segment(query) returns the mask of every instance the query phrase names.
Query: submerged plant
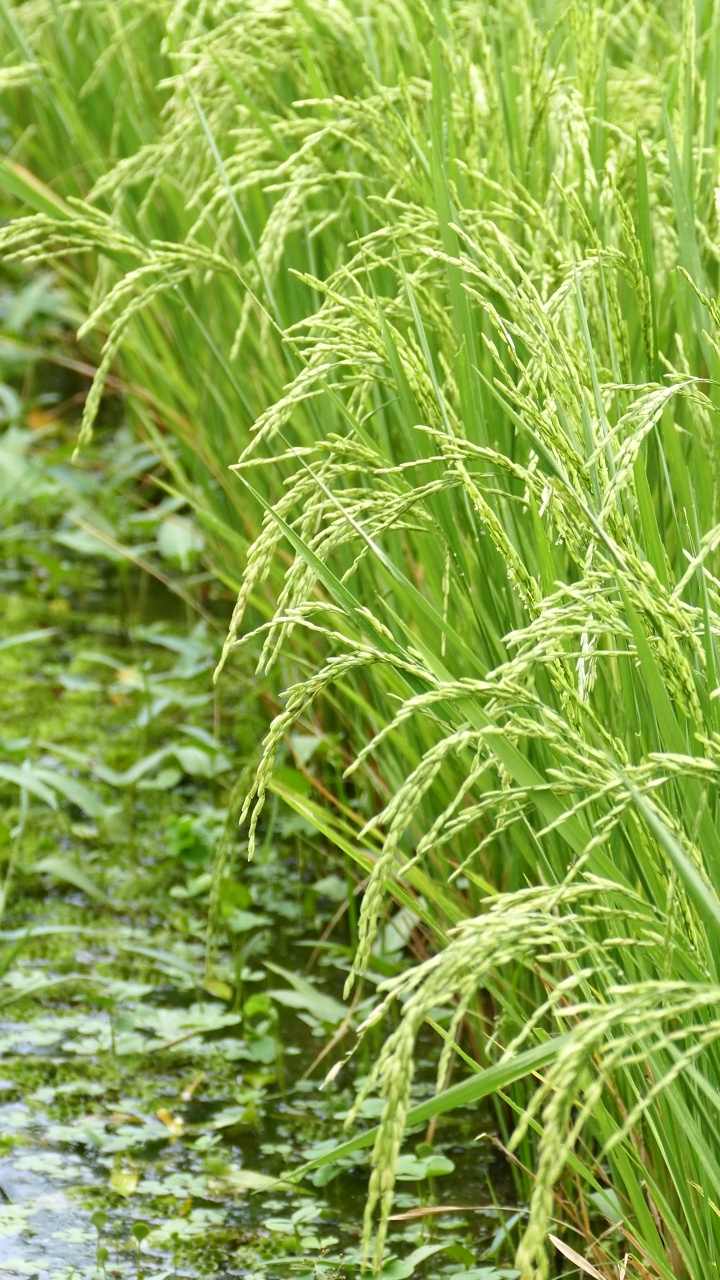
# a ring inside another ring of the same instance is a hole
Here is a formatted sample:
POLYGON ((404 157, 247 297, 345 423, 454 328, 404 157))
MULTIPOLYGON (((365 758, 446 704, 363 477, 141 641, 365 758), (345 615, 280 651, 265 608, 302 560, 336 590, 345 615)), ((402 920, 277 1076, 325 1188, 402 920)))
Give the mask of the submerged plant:
MULTIPOLYGON (((463 1024, 485 1043, 478 1066, 501 1044, 506 1058, 555 1036, 548 1074, 527 1085, 515 1142, 537 1142, 530 1219, 517 1256, 523 1280, 550 1274, 545 1244, 555 1188, 568 1170, 588 1195, 610 1176, 631 1248, 648 1275, 706 1277, 720 1262, 720 1164, 707 1138, 717 1112, 720 889, 718 667, 718 233, 717 102, 720 26, 717 4, 514 5, 290 2, 218 3, 172 6, 165 19, 166 99, 156 138, 117 158, 84 199, 52 197, 11 168, 13 184, 38 212, 10 223, 0 237, 7 252, 69 265, 93 250, 102 262, 93 301, 106 346, 86 409, 87 429, 116 356, 146 431, 176 430, 183 446, 176 483, 196 501, 221 574, 249 541, 245 572, 223 659, 240 644, 261 644, 260 669, 278 667, 287 689, 245 805, 252 847, 268 789, 293 795, 272 773, 278 745, 300 720, 340 731, 349 779, 337 779, 324 830, 372 872, 361 911, 355 977, 364 972, 388 898, 411 899, 434 934, 435 953, 388 984, 373 1023, 393 1004, 402 1012, 367 1082, 386 1098, 373 1159, 366 1236, 379 1209, 378 1264, 405 1122, 417 1031, 435 1009, 453 1007, 437 1077, 441 1088, 463 1024)), ((29 6, 15 7, 21 31, 29 6)))

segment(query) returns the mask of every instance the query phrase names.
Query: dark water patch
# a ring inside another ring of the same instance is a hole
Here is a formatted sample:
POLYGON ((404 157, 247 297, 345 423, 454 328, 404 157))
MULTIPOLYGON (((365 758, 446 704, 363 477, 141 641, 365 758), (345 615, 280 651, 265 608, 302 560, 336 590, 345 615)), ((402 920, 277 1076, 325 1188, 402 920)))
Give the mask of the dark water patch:
MULTIPOLYGON (((0 660, 0 712, 25 734, 25 746, 6 748, 9 763, 57 769, 90 790, 90 813, 57 794, 53 811, 35 797, 25 828, 0 946, 8 967, 0 979, 0 1044, 5 1080, 0 1089, 0 1276, 72 1280, 112 1280, 116 1277, 311 1277, 357 1276, 360 1226, 368 1179, 367 1152, 320 1171, 300 1187, 277 1184, 281 1174, 301 1164, 318 1143, 339 1141, 356 1080, 369 1066, 376 1048, 369 1040, 332 1085, 320 1089, 326 1070, 353 1045, 353 1031, 315 1065, 345 1017, 342 995, 350 937, 339 925, 331 935, 339 950, 316 955, 310 974, 305 968, 344 891, 344 872, 311 829, 275 815, 255 864, 246 868, 240 843, 221 886, 223 923, 210 965, 205 961, 213 862, 239 761, 238 742, 254 754, 257 744, 240 689, 219 730, 207 686, 218 643, 208 628, 192 630, 178 596, 115 565, 86 560, 67 549, 55 577, 25 585, 16 565, 0 566, 0 584, 14 581, 13 629, 53 626, 53 642, 37 651, 9 649, 0 660), (123 780, 138 762, 177 742, 206 752, 204 757, 164 758, 130 781, 123 780), (54 857, 55 874, 36 868, 54 857)), ((404 1256, 436 1245, 440 1251, 417 1262, 418 1275, 458 1274, 485 1255, 501 1222, 486 1183, 501 1205, 512 1205, 512 1184, 492 1145, 474 1139, 493 1124, 488 1111, 447 1117, 436 1129, 407 1135, 405 1177, 399 1184, 389 1252, 404 1256), (429 1139, 439 1173, 421 1175, 429 1139), (455 1204, 464 1212, 423 1213, 455 1204)), ((437 1064, 437 1041, 422 1036, 413 1100, 430 1096, 437 1064)), ((8 834, 19 824, 17 794, 4 794, 8 834)), ((376 1122, 377 1104, 369 1100, 359 1124, 376 1122)))

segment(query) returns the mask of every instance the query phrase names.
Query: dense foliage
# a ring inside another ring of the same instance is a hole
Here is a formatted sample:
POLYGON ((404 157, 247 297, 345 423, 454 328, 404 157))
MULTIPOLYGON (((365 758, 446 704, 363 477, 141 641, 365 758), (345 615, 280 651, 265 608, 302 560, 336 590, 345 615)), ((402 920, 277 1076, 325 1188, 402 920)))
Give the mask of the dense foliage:
MULTIPOLYGON (((718 638, 718 115, 720 20, 715 0, 630 4, 263 0, 76 6, 30 0, 1 9, 11 47, 2 72, 13 150, 2 171, 16 214, 0 236, 5 253, 55 265, 83 314, 82 341, 103 343, 82 426, 85 441, 111 374, 203 527, 216 574, 241 591, 220 667, 241 643, 255 650, 269 689, 285 688, 244 807, 252 847, 268 789, 282 796, 371 874, 362 904, 354 977, 361 978, 388 901, 411 911, 428 956, 388 983, 370 1022, 400 1006, 367 1086, 383 1093, 365 1227, 381 1257, 419 1030, 432 1017, 445 1037, 437 1075, 441 1100, 461 1033, 464 1059, 488 1087, 526 1081, 506 1102, 521 1111, 512 1144, 533 1167, 529 1222, 517 1255, 523 1280, 548 1276, 547 1238, 555 1191, 589 1205, 608 1181, 638 1275, 705 1279, 720 1262, 720 1163, 712 1141, 720 1095, 720 900, 718 638), (277 746, 295 728, 340 742, 341 763, 309 764, 318 795, 310 801, 272 771, 277 746)), ((598 1265, 610 1265, 623 1241, 582 1212, 598 1265)))

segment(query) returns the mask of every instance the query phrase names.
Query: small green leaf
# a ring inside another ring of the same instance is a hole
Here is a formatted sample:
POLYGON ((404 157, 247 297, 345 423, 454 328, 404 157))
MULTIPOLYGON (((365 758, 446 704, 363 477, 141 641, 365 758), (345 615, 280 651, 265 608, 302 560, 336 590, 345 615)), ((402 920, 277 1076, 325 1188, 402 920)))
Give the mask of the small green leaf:
POLYGON ((50 855, 35 864, 35 870, 70 884, 84 892, 88 897, 101 904, 106 906, 110 905, 110 899, 101 887, 79 866, 69 858, 62 855, 50 855))
POLYGON ((190 569, 204 548, 205 543, 202 534, 189 520, 174 516, 165 520, 160 524, 157 535, 158 548, 162 556, 170 562, 177 564, 184 571, 190 569))
POLYGON ((77 779, 59 771, 36 767, 33 771, 35 777, 46 783, 48 787, 58 792, 78 808, 82 809, 88 816, 94 819, 102 818, 105 810, 105 806, 99 797, 84 784, 77 779))
POLYGON ((267 968, 285 978, 290 985, 291 989, 274 990, 269 993, 277 1002, 292 1008, 304 1010, 322 1022, 334 1025, 342 1021, 347 1017, 348 1011, 345 1005, 333 998, 319 991, 307 980, 268 961, 267 968))
POLYGON ((238 908, 232 908, 224 914, 225 924, 231 933, 240 934, 248 932, 270 925, 272 921, 270 917, 264 914, 238 908))
POLYGON ((23 646, 38 641, 42 641, 50 638, 57 633, 57 627, 49 627, 49 628, 26 632, 21 634, 12 635, 0 640, 0 651, 17 646, 23 646))
POLYGON ((110 1178, 110 1183, 113 1189, 116 1193, 124 1198, 129 1198, 134 1192, 138 1184, 140 1176, 136 1170, 123 1169, 122 1167, 116 1167, 111 1171, 110 1178))
POLYGON ((0 779, 13 784, 42 800, 53 809, 57 809, 57 802, 52 790, 28 768, 20 768, 11 764, 0 764, 0 779))

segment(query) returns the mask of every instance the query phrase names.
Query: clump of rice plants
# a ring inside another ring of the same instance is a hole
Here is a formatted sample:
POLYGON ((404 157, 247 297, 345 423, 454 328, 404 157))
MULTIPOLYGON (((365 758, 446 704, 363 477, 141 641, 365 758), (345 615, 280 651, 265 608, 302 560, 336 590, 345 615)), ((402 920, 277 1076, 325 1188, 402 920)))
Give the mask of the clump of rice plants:
MULTIPOLYGON (((93 321, 107 337, 86 427, 116 357, 160 412, 192 380, 190 421, 166 416, 226 564, 245 539, 251 542, 223 660, 240 644, 257 646, 261 671, 278 666, 287 688, 243 812, 253 842, 268 788, 293 798, 272 773, 278 745, 297 722, 315 715, 341 727, 348 768, 324 825, 373 868, 362 906, 354 977, 362 977, 382 914, 398 886, 410 886, 435 952, 386 986, 372 1020, 400 1009, 368 1084, 384 1096, 365 1224, 380 1259, 409 1099, 416 1034, 434 1009, 453 1007, 437 1073, 441 1090, 463 1025, 483 1041, 476 1067, 550 1043, 547 1068, 529 1083, 513 1143, 534 1154, 530 1218, 517 1255, 523 1280, 548 1277, 547 1238, 555 1189, 566 1176, 588 1198, 611 1181, 626 1242, 643 1276, 706 1278, 720 1263, 720 1164, 712 1142, 720 1090, 720 902, 718 636, 718 95, 720 16, 714 2, 568 4, 222 3, 175 7, 167 15, 168 95, 155 143, 109 168, 86 198, 14 220, 1 235, 7 252, 76 265, 89 252, 101 263, 93 321), (142 221, 165 189, 181 193, 182 217, 169 236, 150 237, 142 221), (344 802, 349 787, 363 819, 354 830, 344 802), (222 507, 206 491, 222 475, 222 507)), ((611 1265, 613 1234, 595 1248, 596 1265, 611 1265)))

